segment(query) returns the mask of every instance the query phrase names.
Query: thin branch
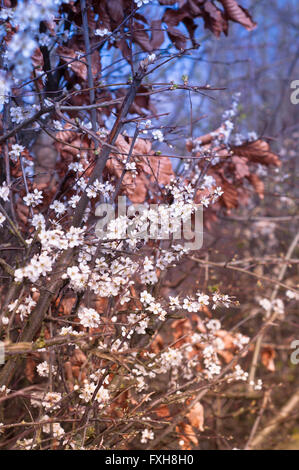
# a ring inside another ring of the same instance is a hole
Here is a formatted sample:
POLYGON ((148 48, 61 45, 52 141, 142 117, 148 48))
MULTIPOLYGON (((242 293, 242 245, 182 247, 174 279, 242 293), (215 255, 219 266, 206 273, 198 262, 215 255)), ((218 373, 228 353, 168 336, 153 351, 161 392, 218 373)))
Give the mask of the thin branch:
MULTIPOLYGON (((248 380, 249 388, 252 388, 252 384, 254 383, 258 362, 260 351, 262 345, 263 339, 263 334, 261 333, 258 337, 256 343, 251 366, 248 380)), ((287 264, 284 264, 281 269, 274 289, 270 298, 271 304, 275 299, 277 295, 279 287, 283 283, 279 282, 283 279, 287 268, 287 264)), ((293 239, 290 245, 285 258, 286 260, 291 258, 293 252, 297 246, 299 239, 299 231, 293 239)), ((278 315, 275 311, 272 316, 274 322, 278 315)), ((288 285, 287 287, 289 290, 290 288, 288 285)), ((269 314, 272 312, 270 310, 269 314)))

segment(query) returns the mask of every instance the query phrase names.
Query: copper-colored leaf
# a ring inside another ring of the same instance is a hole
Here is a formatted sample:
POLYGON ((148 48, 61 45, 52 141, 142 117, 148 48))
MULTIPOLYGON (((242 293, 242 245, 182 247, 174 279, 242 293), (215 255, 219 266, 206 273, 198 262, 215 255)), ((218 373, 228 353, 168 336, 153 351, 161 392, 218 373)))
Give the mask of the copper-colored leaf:
POLYGON ((135 41, 139 44, 144 51, 151 52, 152 50, 152 46, 151 46, 148 34, 145 30, 144 26, 139 22, 135 21, 133 25, 133 37, 135 41))
POLYGON ((86 355, 79 349, 75 349, 71 358, 71 363, 76 366, 80 366, 86 362, 86 355))
POLYGON ((107 8, 108 11, 111 18, 117 23, 121 23, 122 19, 123 21, 124 15, 123 0, 110 0, 106 2, 107 8))
POLYGON ((223 191, 223 196, 222 194, 221 200, 226 208, 228 209, 232 209, 238 207, 238 194, 236 188, 230 183, 226 180, 222 180, 221 186, 223 191))
POLYGON ((164 40, 164 32, 162 29, 162 25, 161 20, 153 20, 151 23, 151 39, 150 43, 152 51, 153 50, 158 49, 162 44, 164 40))
POLYGON ((72 392, 74 388, 74 378, 73 376, 72 365, 70 361, 66 361, 64 365, 66 378, 67 384, 70 392, 72 392))
POLYGON ((236 0, 220 0, 223 5, 225 9, 225 11, 229 19, 240 24, 246 28, 248 30, 252 30, 256 27, 256 23, 253 21, 251 16, 248 11, 237 3, 236 0))
POLYGON ((232 162, 234 163, 235 169, 235 174, 237 179, 243 179, 244 177, 248 177, 250 174, 249 169, 247 165, 247 161, 246 158, 242 157, 234 156, 232 158, 232 162))
POLYGON ((264 184, 256 174, 250 174, 248 178, 248 179, 254 188, 260 199, 264 199, 264 184))
MULTIPOLYGON (((126 172, 123 179, 122 190, 130 199, 134 203, 141 203, 145 201, 148 185, 155 183, 165 185, 169 183, 173 175, 173 170, 169 157, 153 156, 153 152, 151 148, 151 141, 141 138, 136 141, 132 155, 132 161, 135 161, 138 170, 138 174, 134 179, 130 172, 126 172)), ((116 145, 120 152, 120 155, 116 155, 107 162, 107 168, 110 174, 116 175, 119 178, 122 174, 124 166, 121 160, 123 160, 129 152, 131 144, 131 139, 125 140, 123 136, 119 136, 116 142, 116 145)))
POLYGON ((131 62, 131 50, 126 41, 124 38, 122 38, 116 42, 117 47, 121 50, 123 56, 130 64, 131 62))
POLYGON ((35 68, 37 68, 40 70, 42 70, 44 63, 43 56, 41 52, 40 48, 36 48, 32 57, 32 62, 35 68))
POLYGON ((149 157, 143 157, 143 163, 142 167, 143 171, 144 171, 150 175, 152 180, 157 182, 160 184, 166 185, 170 183, 170 181, 173 176, 173 169, 170 160, 167 156, 153 156, 149 157))
POLYGON ((59 312, 63 314, 64 315, 70 315, 72 311, 74 304, 75 306, 76 298, 74 297, 66 297, 60 302, 58 298, 57 301, 57 306, 59 306, 59 312))
POLYGON ((193 427, 201 431, 204 431, 204 409, 202 405, 198 402, 197 401, 192 407, 187 415, 188 419, 193 427))
MULTIPOLYGON (((81 79, 85 81, 87 80, 87 68, 86 59, 84 56, 84 51, 78 49, 78 44, 74 43, 70 45, 74 47, 60 46, 57 48, 57 52, 60 56, 61 60, 65 63, 67 63, 69 68, 81 79)), ((94 51, 92 55, 92 72, 94 76, 97 76, 100 70, 100 57, 98 51, 94 51)))
POLYGON ((250 161, 258 163, 265 165, 271 165, 280 166, 281 164, 279 157, 275 154, 271 152, 269 144, 265 140, 260 139, 253 142, 249 142, 235 147, 231 147, 235 155, 241 156, 246 158, 250 161))
POLYGON ((30 383, 33 383, 34 378, 35 374, 35 362, 32 357, 28 357, 26 361, 25 370, 25 375, 27 379, 30 383))
MULTIPOLYGON (((206 134, 194 140, 199 141, 200 141, 201 145, 207 145, 211 143, 215 137, 215 136, 220 130, 220 128, 218 128, 212 133, 206 134)), ((187 150, 191 152, 193 148, 194 144, 194 141, 190 140, 188 140, 186 144, 186 146, 187 150)))
POLYGON ((168 406, 161 404, 156 410, 155 408, 155 412, 159 418, 169 418, 170 416, 170 411, 168 406))
POLYGON ((273 348, 269 347, 265 348, 263 348, 261 355, 261 359, 262 363, 269 371, 274 372, 275 370, 275 366, 274 359, 276 355, 275 351, 273 348))
POLYGON ((108 298, 106 297, 97 297, 95 300, 95 307, 97 312, 99 313, 103 313, 106 311, 108 304, 108 298))
POLYGON ((157 334, 151 344, 151 349, 154 353, 158 354, 164 347, 165 346, 164 341, 161 335, 159 334, 157 334))
POLYGON ((172 41, 175 47, 179 50, 184 50, 186 47, 187 39, 185 35, 179 30, 178 29, 173 27, 169 27, 167 30, 167 32, 171 41, 172 41))
POLYGON ((82 58, 80 60, 78 53, 83 55, 83 51, 77 51, 77 52, 69 47, 63 46, 59 46, 57 49, 57 53, 59 54, 62 61, 68 64, 69 68, 79 77, 84 80, 88 79, 87 78, 87 67, 82 58))
POLYGON ((219 9, 210 1, 206 1, 202 6, 202 12, 206 28, 210 29, 217 38, 223 31, 226 35, 228 31, 228 24, 227 20, 223 17, 223 12, 219 9))
POLYGON ((194 431, 191 425, 184 423, 180 423, 176 428, 176 430, 177 434, 178 432, 180 445, 183 450, 191 450, 192 448, 192 444, 196 446, 198 445, 198 440, 194 431))

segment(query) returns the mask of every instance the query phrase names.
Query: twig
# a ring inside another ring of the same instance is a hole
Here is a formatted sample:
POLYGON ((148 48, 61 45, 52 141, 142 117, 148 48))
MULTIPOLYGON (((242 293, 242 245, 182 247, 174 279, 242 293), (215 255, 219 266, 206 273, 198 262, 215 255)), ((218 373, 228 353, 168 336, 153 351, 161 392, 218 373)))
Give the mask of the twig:
POLYGON ((244 450, 249 450, 250 448, 251 443, 257 430, 261 419, 265 411, 270 397, 271 391, 269 390, 267 390, 264 395, 264 396, 261 408, 253 426, 249 437, 247 442, 244 448, 244 450))
MULTIPOLYGON (((254 383, 258 362, 259 355, 263 340, 263 334, 261 333, 257 339, 250 370, 248 380, 249 387, 252 388, 252 384, 254 383)), ((272 303, 276 297, 278 292, 279 286, 283 284, 280 282, 283 278, 285 274, 287 268, 287 264, 284 264, 281 269, 274 289, 270 298, 270 302, 272 303)), ((299 239, 299 231, 293 239, 290 245, 285 258, 287 260, 291 258, 292 254, 298 243, 299 239)), ((275 311, 272 317, 272 321, 274 322, 278 315, 275 311)), ((289 286, 286 288, 290 288, 289 286)), ((269 313, 271 313, 271 309, 269 313)))
MULTIPOLYGON (((83 27, 83 31, 85 47, 86 52, 87 68, 87 74, 89 90, 90 103, 92 106, 95 102, 95 95, 94 82, 92 72, 92 60, 90 46, 89 32, 88 21, 86 0, 81 0, 81 4, 83 27)), ((91 112, 91 118, 92 128, 95 133, 97 130, 97 116, 96 109, 92 107, 91 112)))
POLYGON ((137 139, 139 131, 138 127, 137 125, 135 131, 131 144, 130 149, 128 154, 127 159, 125 163, 125 166, 120 177, 118 181, 113 195, 111 199, 111 203, 115 202, 115 200, 118 194, 126 172, 126 166, 130 161, 133 151, 135 143, 137 139))
MULTIPOLYGON (((204 265, 208 264, 209 265, 217 267, 222 268, 233 270, 255 277, 262 280, 266 282, 268 282, 292 291, 298 292, 298 290, 293 287, 283 283, 278 280, 269 278, 269 277, 259 275, 255 273, 245 269, 234 266, 229 263, 218 263, 210 261, 200 259, 190 256, 189 255, 189 259, 190 259, 204 265)), ((284 267, 287 267, 287 264, 284 264, 284 267)))
POLYGON ((293 410, 299 406, 299 388, 290 398, 287 402, 281 409, 268 423, 256 437, 252 441, 249 447, 250 450, 261 448, 261 447, 272 432, 276 430, 280 423, 288 417, 289 417, 293 410))

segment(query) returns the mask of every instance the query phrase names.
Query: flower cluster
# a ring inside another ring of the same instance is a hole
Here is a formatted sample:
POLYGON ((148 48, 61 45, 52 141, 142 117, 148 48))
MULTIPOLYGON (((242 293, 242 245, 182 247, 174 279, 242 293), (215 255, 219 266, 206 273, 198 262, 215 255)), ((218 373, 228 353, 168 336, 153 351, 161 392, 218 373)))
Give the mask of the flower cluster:
POLYGON ((36 301, 33 300, 31 296, 27 296, 20 304, 20 299, 17 299, 12 303, 8 305, 8 309, 10 312, 14 312, 17 314, 19 314, 22 321, 30 314, 32 310, 36 305, 36 301))
POLYGON ((2 201, 8 201, 10 192, 8 185, 7 185, 5 181, 0 188, 0 198, 4 200, 2 201))
POLYGON ((29 191, 25 197, 22 198, 27 206, 35 207, 41 203, 43 199, 42 191, 37 190, 39 189, 34 189, 34 190, 31 194, 29 191))
POLYGON ((285 312, 284 306, 284 302, 280 299, 278 298, 271 301, 265 298, 258 301, 261 306, 266 312, 266 316, 268 317, 271 313, 272 312, 276 313, 280 315, 284 315, 284 310, 285 312))
POLYGON ((15 79, 24 80, 29 76, 32 70, 31 58, 34 52, 37 48, 40 40, 45 44, 45 35, 41 36, 39 30, 41 21, 52 22, 60 5, 64 3, 68 3, 69 0, 57 0, 54 2, 51 0, 30 0, 26 3, 22 0, 20 0, 14 10, 6 10, 7 14, 5 20, 10 22, 17 30, 9 42, 5 54, 5 62, 8 69, 13 68, 15 79))
POLYGON ((84 386, 81 388, 79 396, 83 401, 87 403, 91 401, 95 393, 95 401, 97 401, 100 409, 104 407, 106 403, 110 400, 110 397, 109 390, 103 386, 97 387, 96 383, 85 380, 84 386))
POLYGON ((108 182, 102 183, 97 179, 93 182, 93 184, 88 186, 86 189, 86 193, 89 198, 95 198, 100 194, 101 194, 106 198, 110 197, 109 196, 114 190, 115 189, 112 184, 108 182))
POLYGON ((86 308, 82 307, 79 312, 78 315, 80 322, 84 327, 89 328, 96 328, 100 323, 100 317, 98 313, 92 308, 86 308))

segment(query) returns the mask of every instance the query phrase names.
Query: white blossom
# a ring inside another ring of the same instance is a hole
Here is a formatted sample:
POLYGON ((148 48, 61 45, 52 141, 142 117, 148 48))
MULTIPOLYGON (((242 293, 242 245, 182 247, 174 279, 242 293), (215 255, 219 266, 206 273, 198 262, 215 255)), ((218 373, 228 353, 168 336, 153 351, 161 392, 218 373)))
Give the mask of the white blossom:
POLYGON ((41 203, 43 199, 42 191, 37 190, 39 189, 34 189, 34 190, 32 193, 28 192, 28 193, 23 199, 26 205, 29 206, 35 207, 41 203))
POLYGON ((89 308, 83 307, 85 308, 81 308, 78 314, 78 316, 80 320, 80 322, 84 327, 95 328, 100 325, 100 317, 98 313, 93 308, 89 308))
POLYGON ((0 188, 0 199, 1 197, 4 201, 8 201, 9 197, 9 195, 10 191, 8 186, 5 181, 0 188))
MULTIPOLYGON (((146 429, 142 431, 141 438, 140 442, 145 444, 146 443, 150 440, 152 440, 154 439, 154 435, 153 431, 149 430, 150 429, 146 429)), ((139 4, 142 1, 140 0, 139 4)), ((140 5, 139 5, 137 6, 142 6, 140 5)), ((146 0, 142 0, 144 1, 146 0)))

